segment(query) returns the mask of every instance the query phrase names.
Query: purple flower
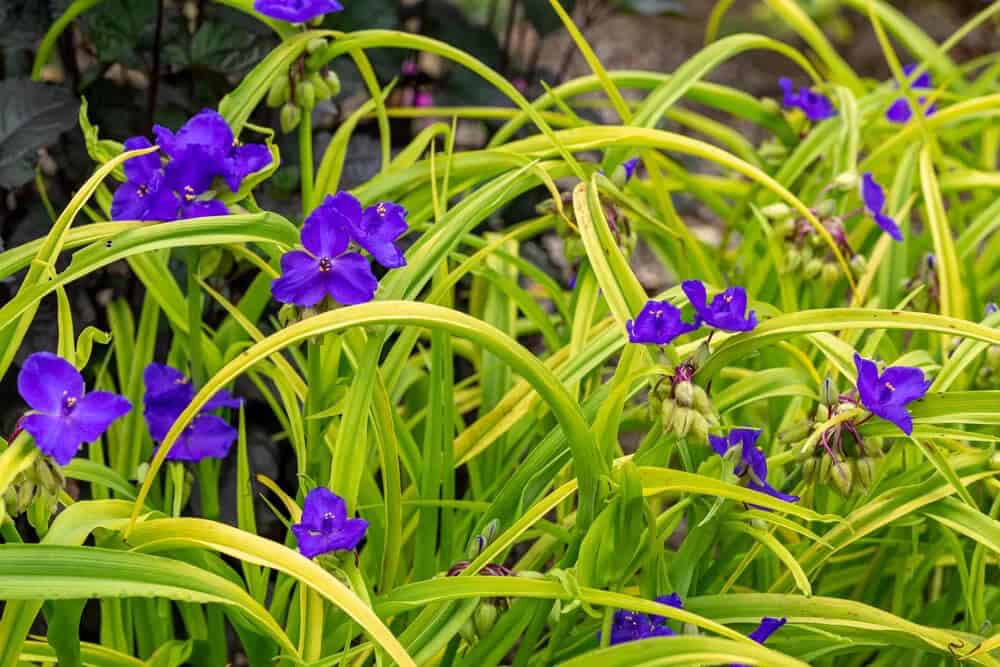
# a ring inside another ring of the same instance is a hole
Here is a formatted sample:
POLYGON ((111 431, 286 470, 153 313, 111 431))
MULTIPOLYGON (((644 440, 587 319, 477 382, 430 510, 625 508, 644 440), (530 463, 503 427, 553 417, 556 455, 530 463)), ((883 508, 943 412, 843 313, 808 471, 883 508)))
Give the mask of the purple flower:
MULTIPOLYGON (((909 101, 904 96, 895 100, 886 111, 886 117, 890 122, 901 124, 908 122, 913 114, 909 101)), ((911 89, 928 89, 933 88, 929 72, 924 72, 910 84, 911 89)), ((904 74, 908 79, 916 69, 916 64, 909 64, 903 67, 904 74)), ((936 112, 936 106, 932 104, 925 109, 925 116, 929 116, 936 112)), ((927 98, 922 96, 918 98, 918 103, 923 106, 927 98)))
POLYGON ((161 150, 172 159, 179 159, 193 149, 199 149, 198 159, 207 162, 200 168, 204 173, 209 174, 208 185, 215 175, 222 175, 231 191, 237 192, 244 177, 267 167, 272 162, 272 155, 265 144, 243 144, 236 140, 228 123, 216 110, 204 109, 186 122, 176 133, 159 125, 154 126, 153 131, 161 150))
MULTIPOLYGON (((666 624, 667 619, 662 616, 624 610, 619 610, 614 613, 611 630, 610 644, 615 645, 656 636, 671 636, 675 634, 666 624)), ((682 609, 682 602, 678 594, 674 593, 668 596, 661 596, 656 598, 656 602, 678 609, 682 609)))
POLYGON ((254 0, 253 6, 255 10, 268 17, 293 23, 305 23, 318 16, 343 10, 343 6, 335 0, 254 0))
POLYGON ((745 290, 739 286, 730 287, 714 297, 711 303, 707 303, 706 288, 702 282, 695 280, 689 280, 682 283, 682 288, 695 309, 697 318, 709 325, 724 331, 737 332, 753 330, 757 324, 756 311, 747 311, 747 296, 745 290))
POLYGON ((680 335, 699 329, 700 321, 696 314, 694 323, 683 322, 681 310, 667 301, 661 301, 649 300, 634 320, 627 320, 626 327, 630 342, 664 345, 669 343, 680 335))
POLYGON ((327 196, 323 202, 309 217, 320 216, 333 221, 346 231, 352 241, 371 254, 378 263, 387 268, 398 268, 406 265, 405 257, 395 241, 407 231, 408 227, 406 220, 407 212, 402 206, 389 202, 379 202, 363 210, 359 201, 349 193, 340 191, 337 195, 327 196))
MULTIPOLYGON (((309 215, 301 231, 301 239, 306 251, 297 250, 286 253, 281 260, 282 276, 272 282, 272 294, 278 301, 305 307, 315 306, 328 295, 342 304, 351 305, 369 302, 373 297, 378 285, 367 260, 358 252, 348 251, 350 240, 348 214, 358 213, 355 222, 361 219, 361 205, 348 193, 340 193, 334 197, 329 197, 309 215)), ((386 218, 390 214, 386 208, 386 218)))
POLYGON ((887 367, 880 376, 876 363, 855 353, 854 358, 857 374, 857 388, 862 405, 873 414, 893 423, 908 435, 912 433, 913 425, 911 416, 905 407, 909 403, 920 399, 925 395, 931 383, 918 368, 901 366, 887 367))
POLYGON ((865 208, 874 219, 878 225, 896 241, 903 241, 902 233, 896 221, 883 212, 886 200, 883 188, 875 181, 873 176, 870 172, 866 172, 862 175, 861 186, 861 196, 865 208))
POLYGON ((767 481, 767 463, 765 455, 755 444, 761 433, 761 429, 735 428, 729 432, 728 437, 709 435, 709 443, 713 450, 722 457, 734 447, 740 446, 739 459, 734 471, 736 475, 747 479, 747 488, 763 493, 787 502, 795 502, 800 499, 796 496, 783 493, 772 487, 767 481))
MULTIPOLYGON (((760 644, 764 644, 771 635, 787 623, 787 618, 763 617, 758 626, 754 631, 750 633, 749 638, 760 644)), ((732 663, 729 667, 747 667, 744 663, 732 663)))
MULTIPOLYGON (((226 390, 221 390, 213 396, 194 419, 188 424, 167 455, 167 460, 197 462, 207 457, 225 458, 238 434, 236 429, 217 416, 209 413, 213 410, 226 407, 239 408, 242 404, 242 399, 234 397, 226 390)), ((152 439, 161 443, 177 419, 194 398, 195 390, 189 379, 173 367, 153 362, 146 367, 143 374, 145 389, 144 398, 144 414, 152 439)))
MULTIPOLYGON (((165 174, 159 153, 156 152, 128 159, 123 166, 127 180, 116 189, 112 199, 111 212, 111 220, 171 220, 176 217, 177 207, 177 198, 165 183, 165 174)), ((127 152, 153 146, 144 136, 128 138, 123 145, 127 152)))
POLYGON ((640 161, 640 158, 633 158, 624 162, 622 166, 624 170, 625 176, 625 181, 628 182, 634 175, 636 171, 638 165, 640 161))
POLYGON ((999 311, 1000 311, 1000 307, 996 303, 990 302, 985 305, 985 316, 988 316, 999 311))
POLYGON ((358 518, 348 518, 345 501, 328 489, 320 487, 312 490, 306 496, 300 523, 292 525, 291 529, 297 538, 299 551, 306 557, 310 558, 336 550, 353 550, 365 536, 368 525, 366 520, 358 518))
POLYGON ((211 198, 210 186, 216 174, 214 167, 206 152, 198 147, 192 147, 170 161, 165 168, 165 184, 175 195, 175 214, 171 219, 189 219, 193 218, 225 215, 229 212, 222 202, 211 198))
POLYGON ((835 116, 837 112, 832 103, 827 97, 807 87, 800 88, 796 93, 791 79, 783 77, 778 80, 783 93, 782 103, 785 107, 801 109, 809 120, 815 122, 821 121, 835 116))
POLYGON ((126 398, 110 392, 100 391, 85 393, 83 376, 66 360, 52 353, 40 352, 28 356, 18 376, 18 392, 33 411, 21 419, 19 426, 31 434, 42 453, 53 458, 60 466, 68 464, 84 442, 93 442, 103 434, 112 422, 129 412, 132 406, 126 398))

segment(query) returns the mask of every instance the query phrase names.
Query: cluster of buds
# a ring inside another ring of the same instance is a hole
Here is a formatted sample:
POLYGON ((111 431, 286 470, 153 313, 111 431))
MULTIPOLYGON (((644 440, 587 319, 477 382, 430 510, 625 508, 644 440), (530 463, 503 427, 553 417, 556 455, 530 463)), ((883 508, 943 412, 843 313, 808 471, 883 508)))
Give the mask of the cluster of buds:
POLYGON ((659 414, 665 432, 672 432, 679 438, 690 437, 699 442, 707 442, 710 429, 718 427, 720 423, 719 416, 712 405, 705 389, 695 384, 692 380, 696 367, 691 361, 686 361, 674 369, 674 374, 660 379, 650 392, 648 403, 655 419, 659 414))
MULTIPOLYGON (((563 250, 566 260, 574 265, 586 256, 586 251, 576 223, 571 192, 562 192, 561 197, 565 219, 560 215, 556 230, 563 242, 563 250)), ((616 243, 625 257, 629 257, 636 247, 637 239, 627 218, 614 202, 601 195, 600 200, 605 218, 616 243)), ((540 214, 553 214, 557 211, 554 201, 546 200, 536 208, 540 214)))
MULTIPOLYGON (((832 287, 840 277, 840 268, 826 241, 808 221, 796 215, 795 210, 783 203, 776 203, 764 207, 761 212, 774 223, 775 233, 784 239, 787 248, 785 272, 799 275, 806 280, 820 279, 825 286, 832 287)), ((852 272, 858 277, 866 270, 866 257, 854 252, 848 241, 843 218, 835 215, 836 201, 831 198, 820 200, 811 210, 835 242, 841 253, 848 258, 852 272)), ((858 176, 852 172, 848 172, 836 178, 824 191, 846 192, 858 188, 858 176)))
POLYGON ((824 382, 822 400, 811 415, 797 422, 778 435, 780 441, 797 448, 802 467, 803 478, 808 483, 830 484, 845 498, 857 491, 864 493, 870 489, 875 477, 877 460, 883 456, 883 439, 879 437, 870 437, 863 439, 858 430, 860 423, 850 419, 825 427, 828 421, 842 411, 855 407, 855 402, 847 395, 838 395, 832 382, 829 378, 824 382))
POLYGON ((42 520, 36 521, 32 516, 32 523, 38 529, 43 524, 47 526, 47 519, 56 510, 59 494, 65 483, 65 478, 60 467, 48 457, 38 455, 32 465, 18 475, 4 493, 3 502, 0 506, 0 524, 8 517, 14 518, 29 510, 42 520))
MULTIPOLYGON (((482 598, 471 616, 466 621, 460 629, 460 634, 469 644, 473 644, 487 635, 493 628, 500 615, 509 608, 511 602, 506 598, 482 598)), ((472 541, 468 550, 468 556, 473 559, 479 555, 496 533, 498 524, 494 520, 484 529, 484 534, 476 536, 472 541)), ((512 570, 500 564, 494 563, 488 563, 479 570, 478 575, 503 577, 516 575, 512 570)), ((472 560, 464 560, 451 565, 445 576, 458 576, 467 569, 472 560)))
MULTIPOLYGON (((317 70, 310 69, 305 54, 292 65, 286 75, 278 76, 273 80, 266 99, 267 105, 273 108, 280 108, 280 125, 283 132, 290 133, 300 124, 304 113, 309 114, 317 103, 339 95, 341 88, 341 83, 336 73, 325 65, 317 70)), ((328 42, 322 38, 317 38, 310 41, 306 48, 306 54, 312 54, 326 47, 328 42)))

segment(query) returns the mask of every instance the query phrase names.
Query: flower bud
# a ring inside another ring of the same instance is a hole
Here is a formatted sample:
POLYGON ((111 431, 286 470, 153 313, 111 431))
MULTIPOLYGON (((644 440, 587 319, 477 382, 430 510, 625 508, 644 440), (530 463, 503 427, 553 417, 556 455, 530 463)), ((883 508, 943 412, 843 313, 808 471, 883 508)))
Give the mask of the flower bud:
POLYGON ((326 70, 323 74, 324 83, 325 83, 332 97, 335 97, 339 95, 341 91, 341 82, 336 72, 332 70, 326 70))
POLYGON ((785 257, 785 266, 784 268, 786 273, 793 273, 800 269, 802 265, 802 254, 796 247, 791 247, 786 250, 785 257))
POLYGON ((468 617, 460 628, 459 633, 466 642, 470 644, 476 644, 477 638, 474 621, 472 617, 468 617))
POLYGON ((833 406, 839 403, 839 391, 833 379, 829 376, 827 376, 822 383, 820 395, 822 404, 826 406, 833 406))
POLYGON ((692 418, 690 430, 691 438, 697 442, 707 443, 709 434, 709 424, 705 417, 700 412, 692 411, 692 418))
POLYGON ((811 484, 815 481, 818 465, 818 461, 816 457, 810 456, 802 463, 802 470, 803 478, 807 483, 811 484))
POLYGON ((309 82, 313 85, 317 100, 321 101, 329 99, 332 97, 332 93, 322 77, 318 72, 314 72, 309 77, 309 82))
POLYGON ((307 43, 306 48, 307 53, 311 54, 315 53, 323 48, 327 45, 326 39, 321 37, 317 37, 312 39, 307 43))
POLYGON ((822 455, 819 459, 819 463, 817 469, 816 478, 819 483, 826 483, 829 481, 833 465, 833 461, 829 455, 822 455))
MULTIPOLYGON (((778 441, 784 444, 798 442, 807 437, 811 430, 812 426, 812 422, 807 419, 803 419, 794 423, 786 429, 778 433, 778 441)), ((808 455, 812 455, 810 450, 808 455)))
POLYGON ((478 606, 473 615, 473 620, 477 636, 484 637, 492 630, 499 616, 499 611, 496 606, 483 600, 478 606))
POLYGON ((26 511, 34 497, 36 489, 35 483, 30 480, 26 479, 17 489, 16 512, 11 513, 18 515, 26 511))
POLYGON ((795 231, 797 225, 793 217, 788 217, 784 219, 776 221, 773 226, 773 231, 778 238, 784 239, 790 237, 795 231))
POLYGON ((995 371, 1000 371, 1000 345, 992 345, 987 349, 986 356, 986 365, 995 371))
POLYGON ((296 87, 295 94, 295 100, 302 109, 307 111, 315 108, 316 98, 316 89, 310 80, 299 81, 296 87))
POLYGON ((856 466, 859 480, 863 488, 866 493, 872 486, 875 474, 875 463, 873 459, 868 457, 861 457, 856 462, 856 466))
POLYGON ((865 448, 869 456, 876 457, 881 457, 883 454, 884 438, 880 437, 870 437, 865 439, 865 448))
POLYGON ((703 388, 693 384, 693 399, 692 404, 695 410, 703 415, 706 415, 714 412, 711 402, 707 394, 703 388))
POLYGON ((859 277, 865 273, 867 266, 867 260, 863 255, 857 254, 850 259, 849 265, 854 275, 859 277))
POLYGON ((680 438, 685 438, 690 431, 696 413, 691 409, 683 406, 678 406, 675 411, 674 415, 673 424, 674 433, 680 438))
POLYGON ((282 108, 280 114, 280 125, 283 132, 287 134, 293 131, 299 124, 302 118, 302 112, 300 108, 291 102, 286 102, 282 108))
POLYGON ((783 202, 778 202, 767 205, 760 209, 761 214, 770 220, 781 221, 785 220, 793 215, 796 212, 792 208, 783 202))
POLYGON ((828 421, 830 417, 830 410, 826 403, 822 403, 817 406, 815 420, 818 423, 822 423, 828 421))
POLYGON ((817 216, 823 218, 831 216, 836 209, 836 202, 831 199, 825 199, 817 204, 814 209, 817 216))
POLYGON ((674 386, 674 397, 677 404, 683 407, 691 407, 694 402, 694 385, 689 381, 683 381, 674 386))
POLYGON ((661 410, 662 424, 665 431, 671 430, 677 407, 675 403, 671 400, 667 400, 662 402, 661 410))
POLYGON ((832 480, 834 486, 843 497, 848 497, 851 493, 853 478, 853 462, 842 461, 832 467, 830 473, 832 480))
POLYGON ((831 288, 835 286, 840 276, 840 271, 838 265, 834 263, 824 263, 822 267, 820 278, 824 286, 831 288))
POLYGON ((804 277, 808 280, 812 280, 818 277, 824 264, 822 260, 815 257, 805 264, 803 272, 804 277))
POLYGON ((266 101, 267 107, 276 108, 288 101, 289 97, 290 86, 288 76, 284 72, 273 80, 269 89, 266 101))
POLYGON ((843 192, 851 192, 857 189, 859 182, 858 173, 851 171, 842 173, 835 178, 831 185, 833 189, 843 192))

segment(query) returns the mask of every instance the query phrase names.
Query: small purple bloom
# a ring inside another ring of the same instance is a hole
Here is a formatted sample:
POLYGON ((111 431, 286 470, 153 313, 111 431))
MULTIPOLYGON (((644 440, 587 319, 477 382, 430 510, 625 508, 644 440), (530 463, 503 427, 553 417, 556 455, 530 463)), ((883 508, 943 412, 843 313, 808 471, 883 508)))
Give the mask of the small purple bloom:
POLYGON ((126 398, 110 392, 98 391, 85 393, 84 379, 77 369, 65 359, 49 352, 38 352, 28 357, 18 376, 18 392, 33 411, 21 419, 19 426, 31 434, 42 453, 53 458, 61 466, 67 465, 83 443, 96 441, 115 420, 128 413, 132 406, 126 398))
MULTIPOLYGON (((165 174, 158 151, 126 160, 123 166, 127 181, 118 186, 113 196, 111 208, 111 220, 170 220, 175 218, 177 207, 176 197, 165 183, 165 174)), ((123 145, 126 152, 153 146, 144 136, 128 138, 123 145)))
POLYGON ((335 0, 254 0, 253 6, 255 10, 268 17, 293 23, 305 23, 318 16, 343 10, 343 6, 335 0))
POLYGON ((747 311, 748 300, 745 290, 741 287, 736 286, 728 288, 714 297, 711 303, 707 303, 707 295, 705 285, 700 281, 692 280, 682 282, 682 288, 695 310, 698 319, 711 326, 724 331, 737 332, 751 331, 757 326, 757 320, 755 311, 747 311))
POLYGON ((912 417, 905 407, 909 403, 921 399, 930 387, 931 381, 925 379, 924 373, 918 368, 901 366, 887 367, 880 376, 876 363, 855 353, 854 358, 857 374, 857 388, 862 405, 873 414, 893 423, 909 436, 913 429, 912 417))
MULTIPOLYGON (((188 424, 167 455, 167 460, 197 462, 208 457, 225 459, 238 434, 237 430, 216 415, 209 414, 213 410, 226 407, 239 409, 243 400, 232 396, 227 390, 220 390, 209 401, 194 419, 188 424)), ((153 441, 161 442, 182 412, 194 398, 195 389, 189 379, 173 367, 153 362, 146 367, 143 374, 145 389, 144 398, 144 415, 153 441)))
POLYGON ((771 486, 767 481, 767 462, 763 452, 755 444, 761 433, 761 429, 735 428, 729 432, 728 437, 709 435, 709 443, 713 450, 721 456, 725 456, 730 449, 737 446, 741 448, 739 462, 736 466, 734 471, 737 476, 747 478, 747 487, 752 490, 757 491, 787 502, 795 502, 800 499, 796 496, 783 493, 771 486))
MULTIPOLYGON (((747 636, 759 644, 764 644, 771 635, 786 624, 787 618, 762 617, 758 627, 747 636)), ((747 667, 744 663, 732 663, 729 667, 747 667)))
MULTIPOLYGON (((282 276, 272 282, 272 294, 278 301, 305 307, 315 306, 328 295, 341 304, 351 305, 369 302, 373 297, 378 285, 368 261, 358 252, 348 251, 351 236, 350 227, 374 223, 371 216, 363 223, 360 203, 347 193, 340 193, 334 197, 328 196, 321 205, 309 215, 301 231, 301 239, 306 251, 297 250, 286 253, 281 260, 282 276)), ((379 238, 368 239, 370 245, 387 254, 388 250, 379 238)), ((397 221, 395 210, 390 211, 387 204, 383 214, 390 225, 397 221)), ((374 217, 382 219, 383 215, 375 210, 374 217)))
POLYGON ((209 185, 214 175, 222 175, 231 191, 237 192, 244 177, 265 168, 272 162, 272 155, 265 144, 244 144, 236 140, 228 123, 216 110, 204 109, 191 118, 175 133, 157 124, 153 130, 161 150, 172 159, 179 159, 193 149, 199 149, 198 159, 207 162, 200 167, 204 173, 211 174, 208 180, 209 185))
POLYGON ((624 170, 625 176, 625 181, 628 182, 634 175, 636 171, 638 165, 640 161, 640 158, 633 158, 624 162, 622 166, 624 170))
POLYGON ((165 170, 165 185, 176 194, 175 201, 176 211, 172 219, 187 219, 214 216, 223 216, 228 214, 227 208, 221 201, 211 198, 210 187, 216 173, 207 152, 199 147, 190 147, 168 163, 165 170))
POLYGON ((902 233, 896 221, 884 213, 886 199, 883 188, 875 181, 873 176, 870 172, 866 172, 862 175, 861 186, 861 195, 865 208, 874 219, 878 225, 896 241, 903 241, 902 233))
MULTIPOLYGON (((662 616, 624 610, 617 610, 613 617, 610 641, 610 645, 615 645, 656 636, 672 636, 676 633, 666 625, 667 619, 662 616)), ((656 602, 678 609, 682 609, 682 602, 678 594, 674 593, 668 596, 661 596, 656 598, 656 602)))
POLYGON ((292 525, 291 529, 297 538, 299 551, 308 559, 336 550, 354 550, 364 537, 369 523, 361 518, 348 518, 345 501, 328 489, 320 487, 312 490, 306 496, 300 523, 292 525))
MULTIPOLYGON (((901 124, 908 122, 913 114, 909 101, 904 96, 895 100, 886 111, 886 117, 890 122, 901 124)), ((929 89, 933 87, 929 72, 925 71, 910 84, 911 89, 929 89)), ((909 64, 903 67, 904 74, 908 79, 916 69, 916 64, 909 64)), ((932 104, 924 110, 925 116, 929 116, 936 112, 936 106, 932 104)), ((920 96, 917 104, 924 105, 926 97, 920 96)))
POLYGON ((683 321, 681 310, 667 301, 661 301, 649 300, 634 320, 628 320, 626 324, 629 341, 633 343, 666 345, 681 335, 698 329, 700 325, 699 317, 695 315, 695 321, 691 323, 683 321))
POLYGON ((823 95, 807 87, 800 88, 796 93, 791 79, 783 77, 778 80, 783 94, 782 102, 785 107, 801 109, 809 120, 815 122, 821 121, 835 116, 837 112, 831 101, 823 95))

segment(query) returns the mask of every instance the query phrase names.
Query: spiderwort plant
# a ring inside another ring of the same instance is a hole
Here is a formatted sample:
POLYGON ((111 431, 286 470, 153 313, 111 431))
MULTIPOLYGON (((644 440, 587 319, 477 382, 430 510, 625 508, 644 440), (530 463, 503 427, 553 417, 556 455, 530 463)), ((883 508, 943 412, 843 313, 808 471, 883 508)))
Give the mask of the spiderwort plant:
POLYGON ((305 499, 300 522, 292 525, 291 529, 297 540, 299 550, 306 558, 312 558, 335 551, 350 551, 357 547, 367 533, 368 523, 365 519, 348 518, 345 500, 326 488, 320 487, 309 492, 305 499))

